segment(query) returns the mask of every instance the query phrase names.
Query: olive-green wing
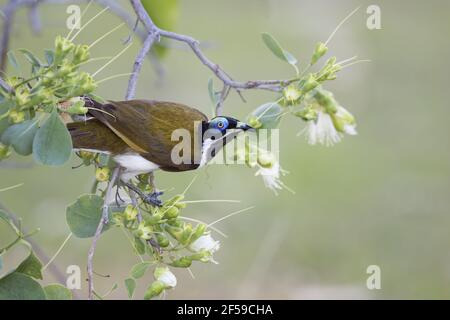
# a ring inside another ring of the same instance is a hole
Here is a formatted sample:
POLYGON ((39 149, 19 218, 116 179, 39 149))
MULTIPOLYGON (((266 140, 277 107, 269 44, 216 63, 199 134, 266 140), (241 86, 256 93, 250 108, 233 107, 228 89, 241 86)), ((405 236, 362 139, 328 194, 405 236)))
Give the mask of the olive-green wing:
MULTIPOLYGON (((180 141, 172 141, 172 134, 175 129, 185 129, 190 133, 191 139, 192 153, 194 150, 194 140, 199 131, 194 128, 201 127, 201 121, 208 121, 207 117, 202 113, 196 109, 178 103, 144 100, 129 100, 131 101, 110 102, 101 106, 101 111, 90 110, 90 114, 107 126, 129 146, 134 150, 153 162, 162 166, 172 167, 171 155, 172 150, 180 141)), ((172 168, 175 170, 184 168, 172 168)))

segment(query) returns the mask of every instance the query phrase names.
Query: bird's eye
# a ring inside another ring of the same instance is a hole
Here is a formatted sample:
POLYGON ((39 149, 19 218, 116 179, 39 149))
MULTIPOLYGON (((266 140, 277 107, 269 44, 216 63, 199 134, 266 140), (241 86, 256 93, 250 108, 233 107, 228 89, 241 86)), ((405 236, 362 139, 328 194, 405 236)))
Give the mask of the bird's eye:
POLYGON ((222 122, 218 122, 217 127, 218 125, 218 128, 222 129, 224 127, 224 123, 222 122))

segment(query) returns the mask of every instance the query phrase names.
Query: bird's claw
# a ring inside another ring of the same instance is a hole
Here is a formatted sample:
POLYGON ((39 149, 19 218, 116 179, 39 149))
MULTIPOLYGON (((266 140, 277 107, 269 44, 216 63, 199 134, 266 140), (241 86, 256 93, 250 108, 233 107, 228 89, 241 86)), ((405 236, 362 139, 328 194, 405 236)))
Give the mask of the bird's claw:
POLYGON ((153 205, 157 207, 162 207, 163 203, 159 198, 162 194, 163 196, 163 192, 154 192, 149 194, 148 194, 143 197, 143 201, 151 205, 153 205))

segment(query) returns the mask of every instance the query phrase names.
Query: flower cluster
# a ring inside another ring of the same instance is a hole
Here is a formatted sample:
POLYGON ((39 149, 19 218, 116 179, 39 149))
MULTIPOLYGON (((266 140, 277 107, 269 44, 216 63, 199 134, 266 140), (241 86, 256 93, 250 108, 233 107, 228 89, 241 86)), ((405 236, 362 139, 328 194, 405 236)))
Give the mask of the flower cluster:
MULTIPOLYGON (((148 255, 151 259, 148 264, 157 263, 160 267, 156 268, 154 274, 155 280, 148 288, 145 298, 149 299, 158 296, 166 290, 175 287, 177 283, 176 278, 168 267, 179 268, 189 268, 194 261, 218 263, 214 260, 214 254, 220 247, 219 241, 214 240, 206 224, 200 223, 194 226, 180 217, 180 212, 188 206, 184 201, 184 194, 179 194, 164 202, 161 207, 150 206, 143 202, 138 206, 131 205, 120 206, 113 212, 111 222, 114 226, 125 229, 131 236, 133 240, 133 245, 139 255, 148 255)), ((147 176, 143 175, 138 178, 139 183, 137 185, 143 192, 147 192, 151 189, 147 183, 147 176)))

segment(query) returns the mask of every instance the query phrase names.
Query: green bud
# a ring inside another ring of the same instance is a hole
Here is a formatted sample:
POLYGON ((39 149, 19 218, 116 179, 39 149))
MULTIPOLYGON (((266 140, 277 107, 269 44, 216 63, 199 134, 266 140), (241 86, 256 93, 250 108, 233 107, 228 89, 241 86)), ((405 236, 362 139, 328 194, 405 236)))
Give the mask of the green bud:
POLYGON ((192 234, 193 230, 192 225, 188 223, 184 225, 184 227, 180 237, 179 242, 184 245, 187 244, 192 234))
POLYGON ((192 260, 188 257, 182 257, 178 259, 171 262, 170 265, 174 267, 181 268, 189 268, 192 264, 192 260))
POLYGON ((146 224, 151 225, 155 225, 160 224, 164 216, 163 217, 163 212, 162 212, 159 210, 157 211, 151 215, 150 216, 146 216, 145 219, 146 224))
POLYGON ((85 45, 77 45, 74 52, 73 64, 77 65, 86 61, 89 60, 90 55, 89 50, 89 46, 85 45))
POLYGON ((16 124, 20 123, 24 121, 25 121, 25 116, 26 116, 25 112, 21 111, 11 110, 9 113, 9 119, 11 123, 16 124))
POLYGON ((138 227, 137 234, 141 239, 147 240, 151 239, 152 234, 153 230, 151 226, 149 226, 143 222, 141 222, 138 227))
POLYGON ((89 110, 86 106, 85 108, 85 101, 81 100, 78 100, 67 109, 67 112, 71 114, 75 114, 82 115, 86 114, 89 110))
POLYGON ((63 60, 72 50, 75 46, 73 43, 66 38, 61 36, 57 36, 55 40, 55 61, 58 62, 63 60))
POLYGON ((338 104, 336 100, 334 98, 332 93, 319 87, 315 89, 314 97, 318 104, 324 108, 325 108, 326 112, 330 114, 333 114, 337 112, 337 108, 338 104))
POLYGON ((180 241, 183 231, 184 230, 179 227, 175 227, 170 225, 166 225, 165 228, 165 229, 172 237, 178 241, 180 241))
POLYGON ((255 129, 258 129, 262 127, 263 125, 261 121, 254 115, 252 115, 248 118, 247 122, 249 125, 255 129))
POLYGON ((5 159, 9 157, 11 153, 10 147, 5 145, 1 143, 0 144, 0 161, 5 159))
POLYGON ((319 82, 317 82, 313 74, 309 74, 309 75, 305 80, 302 85, 302 89, 304 93, 306 93, 316 88, 319 84, 319 82))
POLYGON ((165 289, 166 286, 165 285, 162 281, 156 280, 149 286, 144 296, 144 300, 148 300, 160 295, 165 289))
POLYGON ((156 239, 160 247, 164 248, 168 247, 170 243, 168 238, 162 234, 156 234, 156 239))
POLYGON ((299 111, 292 113, 295 115, 293 116, 299 117, 306 121, 316 120, 318 116, 318 113, 316 109, 311 105, 309 105, 309 106, 299 111))
POLYGON ((311 59, 311 65, 313 65, 328 52, 328 49, 324 43, 320 42, 316 44, 315 50, 311 59))
POLYGON ((257 161, 260 166, 264 168, 272 168, 272 167, 276 161, 276 160, 272 154, 267 152, 261 152, 258 154, 258 158, 257 161))
POLYGON ((187 205, 185 202, 178 202, 175 204, 175 208, 176 206, 179 210, 184 209, 188 206, 187 205))
POLYGON ((121 227, 124 226, 125 221, 123 216, 122 213, 116 212, 117 213, 113 213, 112 218, 112 222, 113 222, 115 226, 121 227))
POLYGON ((132 221, 135 220, 138 214, 138 208, 132 205, 129 205, 125 208, 124 213, 125 217, 128 221, 132 221))
POLYGON ((164 216, 166 219, 170 219, 177 218, 179 214, 179 209, 175 206, 173 206, 165 210, 164 216))
POLYGON ((289 105, 293 105, 297 104, 302 94, 301 90, 298 89, 296 85, 295 85, 292 84, 287 87, 283 89, 283 95, 284 99, 288 106, 289 105))
POLYGON ((105 182, 109 180, 110 174, 110 170, 108 167, 105 167, 101 168, 97 168, 95 174, 97 181, 101 182, 105 182))
POLYGON ((194 242, 196 240, 202 236, 203 236, 206 230, 206 225, 204 224, 199 224, 195 229, 192 234, 189 240, 190 243, 194 242))

